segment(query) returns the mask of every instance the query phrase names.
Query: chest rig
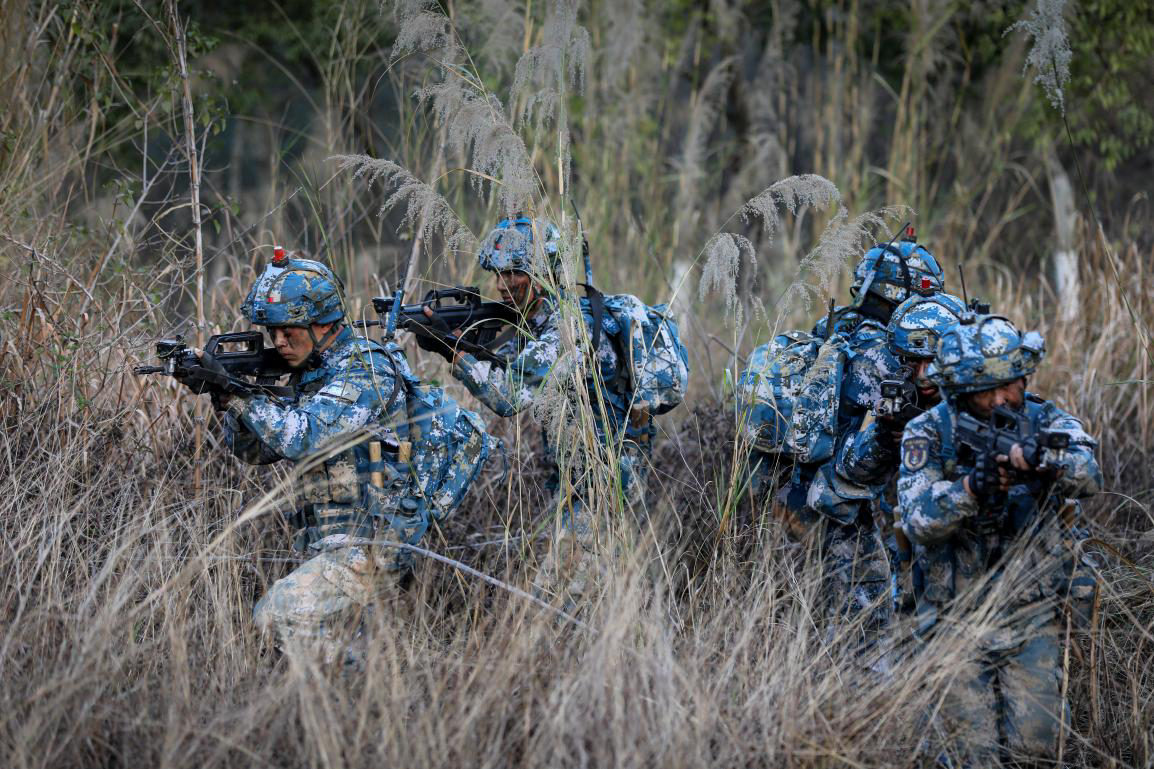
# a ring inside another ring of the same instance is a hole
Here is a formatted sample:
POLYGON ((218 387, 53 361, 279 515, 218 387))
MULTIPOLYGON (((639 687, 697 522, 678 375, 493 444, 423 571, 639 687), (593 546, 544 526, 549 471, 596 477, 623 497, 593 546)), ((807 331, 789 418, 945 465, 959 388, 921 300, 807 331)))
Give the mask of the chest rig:
MULTIPOLYGON (((391 536, 413 544, 423 535, 428 523, 418 515, 420 504, 411 494, 410 472, 411 444, 398 438, 396 431, 385 423, 397 408, 403 413, 405 393, 396 361, 382 346, 370 340, 355 339, 344 349, 327 359, 323 365, 300 374, 292 383, 295 395, 292 405, 298 408, 306 407, 321 392, 339 385, 343 373, 337 364, 351 356, 377 354, 393 374, 392 382, 381 382, 383 391, 370 423, 336 439, 330 450, 322 451, 318 458, 306 460, 296 490, 297 510, 289 521, 296 529, 294 549, 305 551, 345 545, 366 544, 382 536, 383 526, 397 531, 391 536)), ((406 560, 403 553, 398 555, 399 562, 406 560)))

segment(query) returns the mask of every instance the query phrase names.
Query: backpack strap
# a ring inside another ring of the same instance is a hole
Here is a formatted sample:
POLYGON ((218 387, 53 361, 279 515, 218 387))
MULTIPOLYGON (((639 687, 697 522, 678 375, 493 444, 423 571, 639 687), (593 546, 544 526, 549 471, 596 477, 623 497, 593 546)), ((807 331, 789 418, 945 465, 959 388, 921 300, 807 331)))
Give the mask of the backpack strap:
POLYGON ((954 427, 956 417, 952 407, 946 407, 946 418, 940 422, 940 449, 943 466, 950 461, 955 461, 957 458, 957 452, 953 437, 954 427))

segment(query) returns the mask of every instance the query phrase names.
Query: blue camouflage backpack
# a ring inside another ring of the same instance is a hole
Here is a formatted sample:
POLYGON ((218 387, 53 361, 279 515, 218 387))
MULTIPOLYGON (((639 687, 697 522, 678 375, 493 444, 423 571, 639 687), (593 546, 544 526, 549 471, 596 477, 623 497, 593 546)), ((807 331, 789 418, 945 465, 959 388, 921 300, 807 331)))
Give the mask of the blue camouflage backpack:
POLYGON ((824 339, 811 333, 802 331, 790 331, 777 336, 768 343, 757 348, 752 352, 747 366, 736 382, 735 393, 739 410, 739 426, 754 450, 772 454, 793 453, 790 440, 795 404, 807 374, 817 358, 824 339))
POLYGON ((583 302, 587 302, 593 322, 591 332, 593 350, 598 348, 603 327, 601 320, 606 313, 615 321, 618 329, 611 337, 621 364, 614 381, 606 384, 628 394, 632 409, 644 410, 653 415, 665 414, 683 401, 687 392, 689 372, 688 353, 680 338, 678 326, 665 303, 650 307, 637 297, 629 294, 605 295, 590 285, 584 284, 587 294, 583 302))
POLYGON ((390 359, 394 365, 394 372, 406 397, 406 418, 403 423, 391 426, 399 442, 397 461, 389 467, 383 463, 372 469, 383 470, 390 481, 386 486, 382 508, 399 510, 392 524, 403 540, 412 544, 421 538, 430 521, 443 521, 454 512, 491 456, 505 454, 500 441, 486 432, 484 422, 478 414, 462 407, 440 387, 422 384, 392 357, 403 354, 394 345, 390 345, 390 359))

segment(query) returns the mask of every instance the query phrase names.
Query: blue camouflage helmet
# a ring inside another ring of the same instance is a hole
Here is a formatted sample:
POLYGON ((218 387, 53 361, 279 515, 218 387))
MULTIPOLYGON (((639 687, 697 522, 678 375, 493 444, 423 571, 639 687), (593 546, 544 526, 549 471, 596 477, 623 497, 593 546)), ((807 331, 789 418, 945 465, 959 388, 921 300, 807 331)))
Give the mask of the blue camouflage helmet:
POLYGON ((501 272, 513 270, 529 273, 534 273, 534 266, 553 268, 556 263, 560 239, 560 231, 553 223, 545 219, 534 219, 524 216, 516 215, 501 220, 483 241, 477 255, 479 264, 483 269, 494 272, 501 272), (541 249, 534 249, 539 237, 541 249))
POLYGON ((252 286, 240 309, 254 325, 271 326, 307 326, 334 322, 343 318, 345 314, 341 297, 343 286, 330 268, 319 262, 296 255, 286 255, 284 248, 276 247, 272 261, 252 286))
POLYGON ((923 246, 918 244, 911 226, 899 243, 879 244, 868 251, 855 267, 853 284, 850 290, 854 298, 852 306, 858 307, 863 304, 868 294, 873 294, 895 305, 907 299, 914 293, 926 295, 941 291, 944 286, 944 274, 934 255, 923 246))
POLYGON ((941 337, 946 331, 958 324, 960 319, 966 312, 966 307, 962 299, 948 293, 939 293, 931 296, 914 295, 902 302, 894 311, 887 328, 887 336, 890 349, 896 354, 906 358, 929 359, 934 357, 941 337))
POLYGON ((957 325, 943 333, 934 359, 927 371, 927 377, 951 394, 979 392, 997 387, 1033 373, 1045 355, 1044 339, 1036 330, 1022 333, 1006 317, 995 315, 978 315, 966 314, 957 325))

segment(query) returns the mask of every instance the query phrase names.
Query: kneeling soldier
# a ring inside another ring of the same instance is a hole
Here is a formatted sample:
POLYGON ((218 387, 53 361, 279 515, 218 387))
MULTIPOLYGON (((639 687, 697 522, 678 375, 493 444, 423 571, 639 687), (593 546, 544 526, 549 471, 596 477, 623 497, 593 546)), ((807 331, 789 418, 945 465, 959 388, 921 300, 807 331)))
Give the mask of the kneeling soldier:
POLYGON ((969 632, 975 640, 974 665, 954 683, 941 712, 960 753, 977 767, 1005 758, 1053 758, 1061 725, 1069 716, 1061 689, 1064 624, 1060 617, 1063 599, 1077 597, 1078 584, 1060 510, 1066 497, 1086 497, 1098 491, 1102 480, 1094 455, 1095 443, 1078 420, 1053 404, 1026 391, 1026 380, 1044 356, 1044 342, 1037 332, 1021 333, 1004 317, 967 315, 942 337, 928 374, 944 392, 945 401, 909 422, 904 433, 898 486, 900 511, 905 530, 918 547, 917 558, 926 578, 917 595, 920 632, 969 632), (984 612, 968 623, 964 607, 980 605, 984 612), (950 623, 937 621, 952 614, 950 623))
POLYGON ((902 303, 895 311, 887 327, 888 349, 903 365, 894 377, 880 382, 881 398, 863 421, 861 429, 848 437, 839 449, 836 461, 836 487, 862 489, 863 504, 872 507, 882 538, 891 557, 891 586, 896 608, 906 608, 912 601, 911 570, 912 548, 899 522, 895 520, 894 487, 899 465, 899 448, 904 427, 911 419, 940 402, 940 390, 926 375, 942 335, 957 324, 966 311, 963 300, 945 292, 928 296, 915 295, 902 303))
MULTIPOLYGON (((581 319, 586 325, 595 350, 588 350, 578 341, 571 359, 561 366, 567 349, 561 338, 568 332, 579 339, 575 331, 561 328, 566 321, 546 285, 544 272, 557 269, 561 233, 547 220, 518 216, 501 220, 483 242, 477 256, 480 266, 492 274, 502 301, 517 308, 527 318, 524 326, 512 330, 494 352, 507 362, 500 366, 455 349, 442 337, 418 336, 419 346, 442 355, 453 364, 452 375, 499 417, 510 417, 533 405, 547 386, 556 386, 576 366, 576 360, 592 358, 584 383, 597 442, 604 449, 603 461, 614 455, 618 478, 609 480, 610 487, 619 485, 625 507, 639 511, 644 505, 651 447, 657 429, 649 411, 632 407, 636 395, 608 386, 622 370, 622 363, 612 337, 620 330, 609 311, 601 314, 599 329, 586 302, 581 303, 581 319)), ((539 594, 560 597, 567 606, 576 607, 593 594, 599 570, 594 555, 598 522, 592 512, 599 500, 591 499, 591 472, 559 468, 558 453, 572 455, 580 446, 560 444, 556 435, 544 435, 549 471, 550 511, 559 511, 548 554, 533 582, 539 594)), ((566 385, 558 390, 572 401, 573 413, 580 413, 580 395, 566 385)))
MULTIPOLYGON (((396 454, 380 453, 384 443, 405 446, 388 439, 392 427, 405 422, 408 368, 398 348, 389 349, 355 334, 346 324, 337 278, 327 266, 313 260, 287 256, 279 249, 275 259, 254 284, 241 309, 253 324, 266 327, 276 350, 292 372, 290 394, 282 400, 266 394, 214 395, 214 404, 223 409, 228 446, 243 462, 265 464, 284 460, 302 467, 296 491, 298 507, 291 521, 297 529, 295 546, 312 557, 272 586, 254 608, 254 622, 274 634, 281 648, 290 653, 311 645, 327 663, 357 662, 358 653, 348 643, 369 604, 395 590, 411 559, 405 551, 373 545, 384 538, 414 544, 429 523, 403 491, 377 489, 377 480, 403 478, 407 467, 396 454)), ((202 355, 203 366, 210 369, 220 364, 202 355)))

